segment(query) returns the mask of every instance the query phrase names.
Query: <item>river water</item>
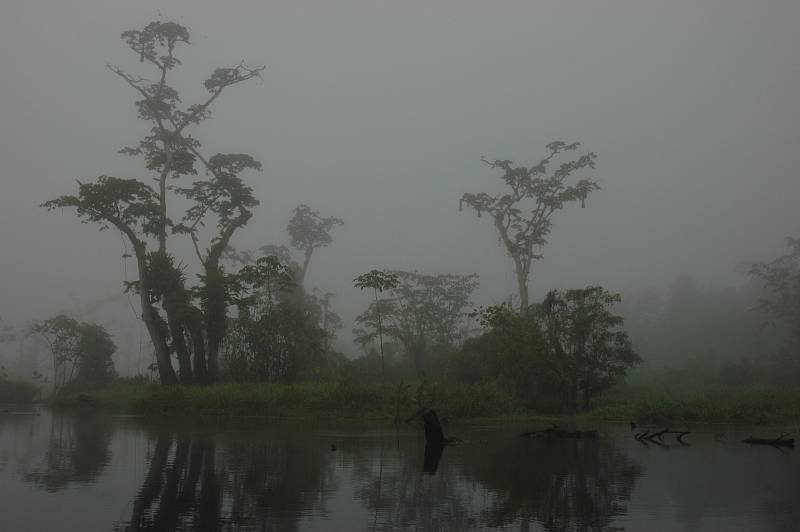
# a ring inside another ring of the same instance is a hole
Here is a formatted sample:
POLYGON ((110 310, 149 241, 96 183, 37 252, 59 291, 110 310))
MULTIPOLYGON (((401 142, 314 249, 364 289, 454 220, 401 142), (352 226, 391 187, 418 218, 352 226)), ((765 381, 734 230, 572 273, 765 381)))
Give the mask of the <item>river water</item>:
POLYGON ((519 437, 520 432, 537 428, 536 424, 506 425, 455 424, 447 427, 448 434, 467 440, 440 453, 426 447, 420 429, 368 426, 346 422, 246 419, 224 422, 207 419, 198 424, 176 419, 158 421, 91 414, 55 414, 45 411, 0 413, 0 531, 213 530, 325 531, 396 530, 641 530, 800 531, 800 456, 798 450, 748 446, 738 441, 752 433, 770 435, 775 431, 720 427, 692 427, 685 447, 665 436, 663 445, 638 443, 627 426, 602 425, 597 440, 533 440, 519 437))

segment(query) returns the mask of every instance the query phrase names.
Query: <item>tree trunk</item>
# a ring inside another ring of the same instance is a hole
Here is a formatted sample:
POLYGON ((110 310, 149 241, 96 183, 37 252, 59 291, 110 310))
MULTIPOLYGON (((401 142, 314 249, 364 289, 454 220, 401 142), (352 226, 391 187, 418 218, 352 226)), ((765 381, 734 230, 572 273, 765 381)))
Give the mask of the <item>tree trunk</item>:
POLYGON ((206 320, 206 347, 207 381, 212 384, 216 382, 218 377, 218 354, 225 334, 227 317, 226 310, 226 299, 223 273, 216 262, 209 260, 206 267, 206 293, 207 297, 206 320))
POLYGON ((147 279, 147 269, 144 248, 140 243, 133 242, 137 259, 137 264, 139 272, 139 292, 142 311, 142 319, 145 324, 154 347, 159 376, 162 384, 176 384, 178 380, 171 363, 170 356, 170 350, 166 340, 166 332, 156 310, 152 305, 149 298, 149 283, 147 279))
POLYGON ((303 286, 307 271, 309 266, 313 251, 313 247, 310 247, 305 250, 303 267, 302 268, 301 276, 299 284, 303 286))
POLYGON ((195 319, 189 326, 193 346, 194 366, 194 375, 198 383, 204 384, 208 384, 208 374, 206 364, 205 340, 199 323, 194 323, 195 319))
POLYGON ((143 294, 142 299, 142 318, 145 324, 154 347, 156 359, 160 380, 162 384, 178 384, 178 379, 171 364, 170 355, 170 351, 163 331, 155 310, 149 303, 144 301, 147 296, 143 294))
POLYGON ((514 260, 516 279, 517 277, 518 292, 520 303, 520 311, 523 312, 528 308, 529 304, 528 281, 528 272, 519 258, 515 257, 514 260))
POLYGON ((172 339, 172 344, 177 355, 178 361, 180 382, 183 384, 190 384, 194 382, 194 377, 191 365, 191 360, 189 351, 184 334, 184 326, 176 316, 176 311, 171 303, 167 308, 167 319, 172 339))
POLYGON ((382 321, 380 311, 380 305, 378 301, 377 290, 375 288, 375 296, 378 324, 379 342, 381 361, 381 375, 383 379, 385 376, 385 368, 384 355, 382 333, 382 321))

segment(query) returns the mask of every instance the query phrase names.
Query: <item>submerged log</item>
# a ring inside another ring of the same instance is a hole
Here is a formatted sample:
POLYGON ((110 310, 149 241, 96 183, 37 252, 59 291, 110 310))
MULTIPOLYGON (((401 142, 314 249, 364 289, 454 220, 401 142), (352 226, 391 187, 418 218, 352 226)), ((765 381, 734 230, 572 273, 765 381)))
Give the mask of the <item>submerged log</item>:
POLYGON ((787 434, 782 434, 775 439, 759 438, 755 438, 752 436, 740 441, 750 445, 768 445, 782 447, 794 447, 794 438, 786 438, 787 434))

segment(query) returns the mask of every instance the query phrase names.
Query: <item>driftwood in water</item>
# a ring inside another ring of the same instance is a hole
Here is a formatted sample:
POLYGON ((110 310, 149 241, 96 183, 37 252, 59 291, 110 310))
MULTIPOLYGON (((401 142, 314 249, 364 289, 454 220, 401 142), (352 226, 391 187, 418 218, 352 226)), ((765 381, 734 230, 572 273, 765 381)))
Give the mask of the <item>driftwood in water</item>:
POLYGON ((678 442, 682 445, 689 445, 682 439, 691 432, 687 431, 672 431, 668 428, 657 431, 652 431, 646 430, 643 432, 639 433, 634 436, 636 440, 642 443, 651 442, 649 443, 661 444, 665 435, 675 434, 678 442))
POLYGON ((759 438, 755 438, 751 436, 741 441, 751 445, 768 445, 780 447, 794 447, 794 439, 785 437, 789 434, 782 434, 777 438, 773 439, 759 438))
POLYGON ((543 430, 535 431, 531 431, 520 434, 521 437, 532 438, 563 439, 571 438, 576 439, 590 439, 597 438, 598 434, 598 430, 577 430, 573 431, 561 429, 555 426, 543 430))

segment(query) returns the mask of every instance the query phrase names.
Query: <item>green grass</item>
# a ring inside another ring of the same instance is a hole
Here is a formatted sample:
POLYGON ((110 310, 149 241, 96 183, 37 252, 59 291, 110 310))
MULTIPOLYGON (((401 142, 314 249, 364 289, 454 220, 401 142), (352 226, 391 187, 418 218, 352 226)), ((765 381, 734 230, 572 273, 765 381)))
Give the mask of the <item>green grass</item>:
POLYGON ((587 417, 600 420, 634 421, 645 423, 681 422, 686 423, 744 423, 749 424, 800 423, 800 389, 790 389, 770 387, 733 388, 716 387, 698 391, 661 389, 657 390, 639 386, 618 386, 597 399, 587 417))
POLYGON ((325 415, 356 418, 394 419, 396 411, 403 420, 417 411, 420 404, 431 405, 444 415, 461 418, 494 417, 521 412, 514 399, 502 388, 491 383, 472 385, 423 385, 421 404, 419 400, 420 384, 406 385, 401 389, 395 384, 372 384, 348 382, 287 384, 220 384, 212 387, 190 386, 165 386, 119 381, 102 390, 58 397, 53 400, 54 407, 69 407, 87 405, 114 412, 147 415, 195 414, 237 416, 280 416, 289 417, 325 415))
MULTIPOLYGON (((537 411, 522 407, 506 388, 491 382, 478 384, 416 383, 403 385, 342 381, 338 382, 287 384, 222 384, 211 387, 189 386, 164 386, 132 382, 122 380, 100 391, 57 397, 52 403, 57 407, 89 406, 112 412, 145 415, 187 415, 313 417, 392 420, 397 412, 402 420, 415 413, 421 404, 434 407, 441 415, 459 419, 491 418, 496 419, 544 418, 537 411)), ((717 388, 700 391, 653 389, 640 386, 619 385, 594 400, 590 411, 566 418, 581 422, 615 421, 649 423, 709 423, 800 424, 800 389, 760 388, 734 389, 717 388)))

